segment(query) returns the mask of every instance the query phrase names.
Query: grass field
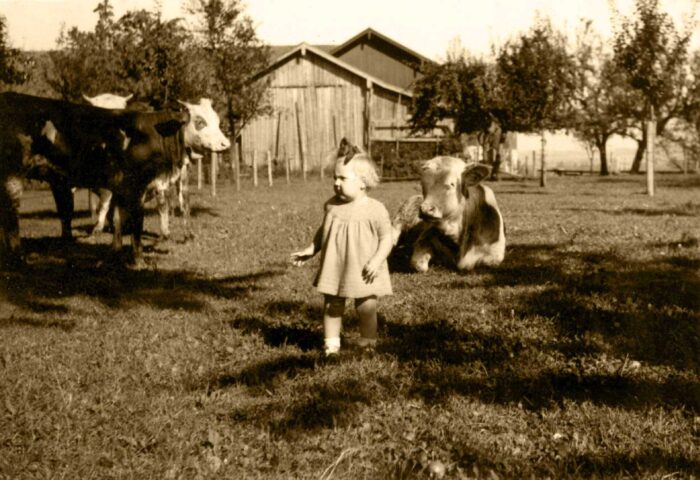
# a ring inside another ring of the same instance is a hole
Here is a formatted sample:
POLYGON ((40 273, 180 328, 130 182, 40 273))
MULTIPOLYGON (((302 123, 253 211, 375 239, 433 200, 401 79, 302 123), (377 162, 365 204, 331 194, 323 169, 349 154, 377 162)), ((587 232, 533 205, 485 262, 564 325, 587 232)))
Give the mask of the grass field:
MULTIPOLYGON (((700 176, 660 175, 655 198, 644 196, 644 176, 551 177, 545 190, 533 183, 505 181, 493 184, 507 225, 508 253, 501 267, 462 274, 440 267, 421 275, 408 272, 400 262, 392 262, 394 295, 380 300, 381 344, 374 357, 348 352, 332 363, 321 358, 321 298, 310 285, 317 259, 300 269, 287 265, 289 253, 308 244, 322 217, 322 203, 331 193, 329 180, 236 190, 220 184, 216 200, 203 191, 193 198, 195 242, 179 243, 183 232, 178 218, 173 225, 173 241, 162 243, 146 237, 147 270, 108 269, 109 234, 89 242, 84 192, 80 192, 75 244, 62 244, 52 201, 47 191, 26 191, 20 224, 29 265, 21 272, 0 272, 0 479, 10 479, 387 478, 427 478, 443 465, 446 478, 698 478, 700 469, 700 176)), ((418 187, 416 183, 385 183, 372 194, 392 211, 418 187)), ((345 334, 357 335, 356 317, 350 309, 345 334)), ((157 232, 157 216, 150 210, 145 229, 157 232)))

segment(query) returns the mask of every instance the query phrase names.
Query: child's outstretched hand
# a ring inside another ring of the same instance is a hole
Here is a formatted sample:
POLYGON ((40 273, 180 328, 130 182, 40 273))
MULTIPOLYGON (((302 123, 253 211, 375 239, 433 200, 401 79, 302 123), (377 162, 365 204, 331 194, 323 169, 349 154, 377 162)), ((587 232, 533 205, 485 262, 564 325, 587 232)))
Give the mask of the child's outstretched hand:
POLYGON ((315 255, 313 244, 305 249, 297 252, 292 253, 290 256, 290 260, 292 264, 299 267, 315 255))
POLYGON ((380 268, 381 262, 374 259, 370 259, 364 267, 362 272, 363 278, 366 283, 372 283, 377 276, 380 268))

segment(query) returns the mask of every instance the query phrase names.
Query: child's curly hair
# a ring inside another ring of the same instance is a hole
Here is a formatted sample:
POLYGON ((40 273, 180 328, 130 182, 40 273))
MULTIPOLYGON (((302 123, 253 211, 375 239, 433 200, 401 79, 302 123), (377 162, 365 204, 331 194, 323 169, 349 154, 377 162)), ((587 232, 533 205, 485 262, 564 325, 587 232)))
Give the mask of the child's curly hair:
POLYGON ((360 153, 354 155, 348 162, 343 159, 338 160, 350 165, 353 171, 363 182, 368 190, 375 188, 379 185, 380 181, 376 166, 372 159, 365 153, 360 153))

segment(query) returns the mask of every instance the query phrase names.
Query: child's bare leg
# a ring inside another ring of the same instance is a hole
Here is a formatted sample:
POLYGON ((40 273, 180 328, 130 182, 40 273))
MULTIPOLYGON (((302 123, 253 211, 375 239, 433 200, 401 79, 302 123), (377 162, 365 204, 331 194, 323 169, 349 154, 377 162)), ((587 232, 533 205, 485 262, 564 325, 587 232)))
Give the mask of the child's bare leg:
POLYGON ((344 312, 345 302, 345 298, 326 295, 324 298, 324 341, 326 354, 333 354, 338 352, 340 348, 340 335, 342 327, 342 316, 344 312))
POLYGON ((360 331, 362 339, 372 340, 370 342, 364 342, 362 343, 374 344, 377 337, 377 300, 376 296, 370 296, 364 298, 356 299, 355 303, 359 319, 360 327, 360 331))

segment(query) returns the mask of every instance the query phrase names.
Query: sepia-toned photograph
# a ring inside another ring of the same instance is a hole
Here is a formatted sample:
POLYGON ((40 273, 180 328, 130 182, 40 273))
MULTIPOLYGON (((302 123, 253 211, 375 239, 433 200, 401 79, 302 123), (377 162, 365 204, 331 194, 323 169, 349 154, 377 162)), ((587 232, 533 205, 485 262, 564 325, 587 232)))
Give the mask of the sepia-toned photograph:
POLYGON ((129 0, 0 0, 0 480, 411 479, 627 479, 700 480, 700 0, 129 0))

